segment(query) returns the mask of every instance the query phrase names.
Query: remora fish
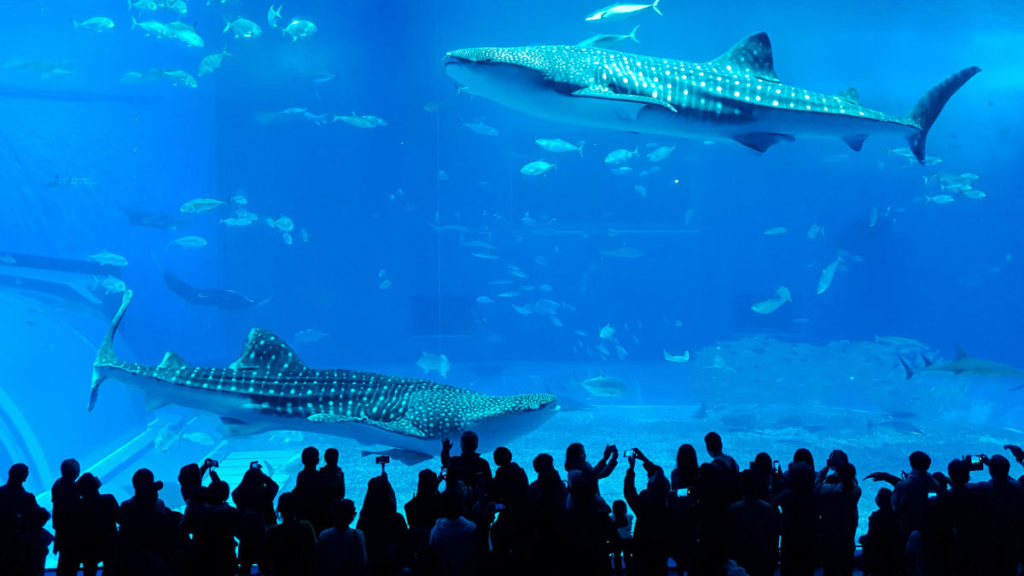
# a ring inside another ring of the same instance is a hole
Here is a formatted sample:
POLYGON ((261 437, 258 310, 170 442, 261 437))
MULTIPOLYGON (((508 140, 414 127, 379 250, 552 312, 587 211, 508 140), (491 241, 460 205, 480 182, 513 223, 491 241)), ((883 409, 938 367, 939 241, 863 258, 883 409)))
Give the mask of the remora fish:
POLYGON ((936 364, 922 354, 925 367, 914 371, 901 355, 899 359, 905 370, 907 380, 922 372, 949 372, 959 375, 989 378, 1016 379, 1024 379, 1024 370, 1005 364, 989 360, 975 358, 969 355, 963 347, 956 344, 956 356, 954 361, 936 364))
POLYGON ((263 329, 252 329, 239 359, 226 369, 192 366, 170 351, 156 367, 120 360, 113 349, 113 338, 133 296, 128 290, 99 348, 94 364, 89 409, 94 408, 102 382, 110 378, 141 389, 150 397, 150 406, 169 403, 216 413, 233 433, 256 433, 268 430, 296 430, 350 437, 364 443, 379 444, 434 454, 442 438, 452 438, 471 428, 488 442, 502 444, 543 424, 556 410, 556 397, 550 394, 524 394, 508 396, 492 396, 424 380, 337 369, 316 369, 305 366, 285 342, 263 329))
POLYGON ((698 63, 652 57, 592 47, 570 46, 489 47, 454 50, 445 55, 446 73, 475 94, 538 117, 561 122, 640 133, 713 140, 733 140, 761 153, 777 143, 798 138, 841 139, 857 151, 870 134, 894 134, 906 138, 916 159, 924 164, 926 135, 949 98, 981 69, 966 67, 932 88, 905 119, 860 106, 856 91, 851 89, 832 96, 782 84, 774 73, 771 43, 764 32, 750 35, 712 62, 698 63))

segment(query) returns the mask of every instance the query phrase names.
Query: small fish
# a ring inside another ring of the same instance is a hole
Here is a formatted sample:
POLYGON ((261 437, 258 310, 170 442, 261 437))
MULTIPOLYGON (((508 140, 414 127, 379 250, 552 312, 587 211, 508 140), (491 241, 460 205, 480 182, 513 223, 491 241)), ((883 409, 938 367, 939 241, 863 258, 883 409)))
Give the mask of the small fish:
POLYGON ((609 324, 607 324, 601 328, 599 332, 599 337, 602 339, 608 340, 613 338, 616 332, 614 328, 609 324))
POLYGON ((276 219, 266 218, 265 221, 267 225, 280 231, 285 233, 294 231, 295 227, 293 220, 287 216, 283 215, 276 219))
POLYGON ((604 162, 607 164, 619 165, 629 161, 639 153, 638 148, 637 148, 632 151, 625 149, 616 149, 606 155, 604 162))
POLYGON ((282 19, 281 12, 283 5, 278 5, 275 9, 274 5, 270 5, 267 14, 267 20, 270 27, 274 28, 278 28, 278 22, 282 19))
POLYGON ((556 315, 562 308, 562 304, 549 299, 540 299, 533 304, 533 309, 536 313, 544 315, 556 315))
POLYGON ((551 285, 547 284, 543 284, 537 287, 538 291, 546 293, 549 293, 553 291, 553 287, 551 285))
POLYGON ((416 364, 419 367, 427 374, 434 372, 438 373, 442 378, 446 378, 451 366, 448 357, 444 354, 438 354, 423 352, 416 364))
POLYGON ((811 225, 807 232, 807 238, 810 240, 814 240, 819 237, 825 238, 825 228, 815 223, 811 225))
POLYGON ((838 256, 835 260, 824 268, 821 273, 817 286, 817 294, 822 294, 830 288, 839 265, 843 262, 842 256, 838 256))
POLYGON ((165 0, 164 6, 168 11, 176 12, 180 15, 184 15, 188 13, 188 8, 187 3, 183 0, 177 0, 169 1, 165 0))
POLYGON ((294 20, 281 30, 284 37, 290 37, 293 42, 303 38, 306 38, 316 33, 318 29, 314 22, 307 20, 294 20))
POLYGON ((131 29, 139 28, 148 36, 152 35, 161 38, 170 37, 172 34, 164 23, 152 20, 148 21, 138 22, 133 16, 132 19, 131 29))
POLYGON ((385 279, 379 283, 379 289, 382 290, 388 290, 392 285, 392 281, 389 279, 385 279))
POLYGON ((877 206, 873 206, 869 214, 868 227, 873 229, 877 224, 879 215, 879 211, 877 206))
POLYGON ((629 166, 616 166, 610 169, 610 171, 613 175, 620 176, 625 176, 630 174, 635 170, 629 166))
POLYGON ((682 355, 676 355, 670 354, 667 350, 663 350, 663 356, 665 360, 670 362, 677 363, 685 363, 689 361, 690 357, 690 353, 688 350, 684 351, 682 355))
POLYGON ((583 147, 585 142, 581 141, 576 145, 561 139, 536 139, 535 143, 540 147, 546 151, 555 153, 577 152, 583 158, 583 147))
POLYGON ((946 194, 940 194, 938 195, 930 196, 926 196, 926 203, 934 203, 938 205, 944 205, 952 203, 956 200, 953 196, 946 194))
POLYGON ((537 160, 524 165, 520 170, 521 173, 528 176, 540 176, 545 174, 551 170, 556 168, 556 165, 542 160, 537 160))
POLYGON ((663 15, 658 6, 660 0, 655 0, 650 4, 617 3, 600 9, 588 15, 584 20, 588 22, 609 22, 623 20, 627 19, 649 9, 653 11, 659 15, 663 15))
POLYGON ((17 262, 15 258, 9 254, 0 255, 0 263, 8 265, 13 265, 17 262))
POLYGON ((497 294, 497 297, 502 298, 514 298, 520 296, 522 292, 516 291, 508 291, 497 294))
POLYGON ((128 0, 129 11, 133 9, 140 11, 155 11, 159 9, 159 4, 153 0, 139 0, 133 3, 131 0, 128 0))
POLYGON ((791 294, 788 288, 784 286, 780 286, 776 291, 776 297, 756 303, 750 307, 755 312, 759 314, 770 314, 774 312, 787 302, 792 302, 791 294))
POLYGON ((199 35, 193 25, 186 24, 179 21, 167 23, 165 27, 167 36, 178 40, 189 47, 202 48, 205 44, 203 40, 199 35))
POLYGON ((933 166, 941 163, 944 161, 940 158, 935 156, 925 156, 923 163, 924 166, 933 166))
POLYGON ((198 74, 200 77, 213 72, 222 67, 223 58, 227 56, 233 56, 227 50, 223 50, 222 52, 209 55, 203 58, 199 65, 198 74))
POLYGON ((480 135, 494 137, 499 136, 499 131, 496 129, 480 121, 469 123, 463 123, 462 126, 475 133, 480 135))
POLYGON ((207 197, 197 198, 184 203, 180 208, 181 213, 200 213, 209 211, 217 208, 225 204, 226 202, 207 197))
POLYGON ((626 386, 625 382, 618 378, 605 376, 600 376, 580 381, 577 383, 593 397, 610 398, 620 397, 626 394, 626 386))
POLYGON ((530 305, 512 305, 513 309, 519 314, 524 316, 528 316, 534 313, 534 311, 530 305))
POLYGON ((642 178, 655 174, 661 171, 663 169, 659 166, 653 166, 638 173, 638 176, 642 178))
POLYGON ((259 25, 252 21, 244 18, 238 18, 234 20, 226 22, 225 26, 222 33, 227 33, 230 31, 234 34, 234 38, 249 38, 262 36, 262 30, 259 25))
POLYGON ((186 71, 178 69, 173 70, 165 70, 160 72, 161 76, 162 77, 170 80, 174 86, 182 85, 191 88, 197 88, 197 80, 191 74, 186 71))
POLYGON ((629 39, 635 43, 640 44, 639 40, 637 39, 636 34, 640 26, 636 25, 629 34, 596 34, 578 43, 578 46, 589 46, 607 49, 622 41, 629 39))
POLYGON ((478 296, 475 301, 479 304, 481 305, 485 305, 494 303, 494 300, 487 296, 478 296))
POLYGON ((969 188, 969 189, 962 191, 962 195, 969 199, 976 200, 985 198, 987 196, 986 193, 980 190, 969 188))
POLYGON ((114 21, 108 17, 96 16, 97 17, 92 17, 80 22, 76 21, 73 21, 74 29, 82 29, 91 32, 101 32, 112 29, 115 27, 114 21))
POLYGON ((637 184, 638 185, 634 185, 634 191, 638 193, 641 197, 646 198, 647 198, 647 190, 643 185, 637 184))
POLYGON ((763 235, 768 236, 774 236, 786 234, 789 230, 783 226, 779 226, 777 227, 769 228, 763 232, 763 235))
POLYGON ((662 145, 646 155, 650 162, 660 162, 665 160, 670 157, 671 153, 675 150, 676 146, 672 145, 671 147, 662 145))
POLYGON ((128 262, 126 258, 120 255, 104 250, 101 252, 92 255, 88 258, 102 265, 107 265, 121 267, 127 266, 128 262))
POLYGON ((386 456, 391 459, 396 460, 410 467, 429 460, 434 456, 410 450, 394 448, 384 451, 370 451, 362 450, 360 454, 364 457, 373 456, 386 456))
POLYGON ((109 275, 102 279, 96 278, 94 276, 94 289, 97 288, 102 287, 107 295, 122 293, 126 291, 126 284, 121 280, 109 275))
POLYGON ((508 265, 506 268, 509 274, 516 277, 524 279, 528 278, 528 274, 522 271, 518 266, 512 265, 508 265))
POLYGON ((370 129, 389 125, 385 120, 379 117, 371 115, 359 115, 354 112, 350 115, 333 115, 332 123, 340 121, 355 127, 366 129, 370 129))
POLYGON ((314 344, 330 336, 326 333, 314 328, 308 328, 294 334, 293 341, 299 344, 314 344))
POLYGON ((172 243, 182 247, 190 248, 194 248, 206 246, 208 243, 206 239, 200 236, 186 236, 173 240, 172 243))

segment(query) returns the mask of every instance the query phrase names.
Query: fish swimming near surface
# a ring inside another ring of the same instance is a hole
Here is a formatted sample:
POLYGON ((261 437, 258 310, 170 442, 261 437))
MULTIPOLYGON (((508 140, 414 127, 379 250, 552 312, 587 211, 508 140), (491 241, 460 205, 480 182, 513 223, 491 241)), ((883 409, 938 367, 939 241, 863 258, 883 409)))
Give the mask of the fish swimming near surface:
POLYGON ((189 303, 231 310, 240 310, 260 306, 269 302, 270 298, 258 301, 234 290, 210 288, 201 288, 193 286, 182 280, 161 267, 162 276, 169 289, 182 299, 189 303))
POLYGON ((169 351, 156 367, 121 360, 114 351, 113 339, 133 296, 131 291, 126 291, 100 347, 93 367, 89 411, 95 407, 101 385, 109 378, 145 391, 150 407, 173 404, 213 413, 220 417, 230 433, 241 434, 277 430, 293 430, 349 437, 366 444, 376 444, 434 454, 443 439, 456 437, 465 430, 475 430, 488 445, 499 445, 535 429, 552 416, 557 408, 556 396, 545 393, 493 396, 425 380, 339 369, 315 369, 306 366, 285 342, 266 330, 251 329, 240 357, 228 368, 193 367, 175 353, 169 351))
POLYGON ((853 149, 859 151, 868 135, 880 134, 904 136, 915 159, 924 164, 926 137, 948 99, 981 69, 972 66, 955 73, 924 94, 908 117, 895 116, 861 106, 855 89, 829 95, 781 83, 774 71, 771 43, 766 33, 756 33, 742 40, 724 54, 709 62, 699 63, 653 57, 587 46, 572 45, 468 48, 447 52, 444 63, 447 74, 479 96, 545 119, 573 124, 639 133, 709 140, 733 140, 760 153, 780 142, 801 138, 840 139, 853 149))
MULTIPOLYGON (((969 355, 963 347, 956 344, 956 357, 952 362, 936 363, 922 354, 921 357, 924 362, 925 366, 916 370, 912 369, 909 364, 902 356, 898 357, 905 371, 907 381, 922 372, 949 372, 957 375, 1001 379, 1024 379, 1024 370, 1010 365, 990 360, 976 358, 969 355)), ((1014 389, 1023 387, 1022 385, 1014 389)))

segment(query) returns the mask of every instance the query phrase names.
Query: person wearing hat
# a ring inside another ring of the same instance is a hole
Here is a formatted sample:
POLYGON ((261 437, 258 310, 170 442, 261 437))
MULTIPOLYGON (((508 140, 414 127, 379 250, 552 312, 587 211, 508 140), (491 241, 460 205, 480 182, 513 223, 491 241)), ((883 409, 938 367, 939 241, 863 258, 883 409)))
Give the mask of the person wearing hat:
POLYGON ((156 481, 152 470, 141 468, 132 476, 132 483, 135 495, 121 504, 119 514, 120 527, 117 544, 117 574, 144 574, 158 576, 170 573, 169 564, 177 542, 178 515, 168 510, 158 495, 163 486, 162 482, 156 481))

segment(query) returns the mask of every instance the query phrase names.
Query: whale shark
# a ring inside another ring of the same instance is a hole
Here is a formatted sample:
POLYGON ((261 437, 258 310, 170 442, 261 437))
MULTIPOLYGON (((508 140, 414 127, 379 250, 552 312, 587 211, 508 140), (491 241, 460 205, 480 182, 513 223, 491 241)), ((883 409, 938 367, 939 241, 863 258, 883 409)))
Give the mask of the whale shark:
POLYGON ((445 72, 469 92, 504 105, 552 121, 638 133, 709 140, 733 140, 760 153, 781 142, 802 138, 839 139, 858 152, 869 135, 899 135, 907 140, 916 159, 923 164, 928 133, 948 99, 981 68, 968 67, 948 77, 925 94, 908 116, 898 117, 862 106, 854 88, 831 95, 783 84, 775 74, 770 38, 763 32, 748 36, 717 58, 703 64, 578 45, 467 48, 449 51, 444 58, 445 72))
POLYGON ((110 378, 145 391, 150 409, 171 403, 219 415, 231 434, 253 434, 271 430, 294 430, 354 438, 363 444, 382 445, 434 455, 445 438, 452 439, 470 428, 479 434, 483 444, 496 446, 536 429, 557 411, 557 398, 545 393, 493 396, 426 380, 339 369, 317 369, 306 366, 283 340, 266 330, 255 328, 249 334, 240 357, 227 368, 195 367, 173 352, 167 352, 158 366, 149 366, 118 359, 113 346, 114 336, 133 297, 133 291, 127 290, 100 346, 93 367, 89 411, 95 407, 101 383, 110 378))

